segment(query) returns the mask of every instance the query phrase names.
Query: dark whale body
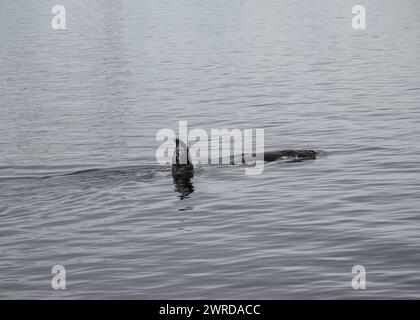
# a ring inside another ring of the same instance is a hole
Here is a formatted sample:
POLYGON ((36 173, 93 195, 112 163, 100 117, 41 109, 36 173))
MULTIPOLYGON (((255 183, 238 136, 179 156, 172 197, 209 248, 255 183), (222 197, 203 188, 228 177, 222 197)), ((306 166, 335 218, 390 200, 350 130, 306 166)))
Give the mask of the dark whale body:
MULTIPOLYGON (((188 147, 183 141, 176 139, 176 146, 172 161, 172 176, 175 187, 175 191, 180 194, 179 196, 181 200, 188 198, 190 194, 194 192, 194 187, 191 179, 194 177, 194 167, 192 163, 188 147)), ((316 159, 317 153, 312 150, 285 150, 281 151, 272 151, 264 152, 263 156, 264 161, 269 162, 273 162, 279 160, 286 160, 290 162, 314 159, 316 159)), ((230 159, 230 165, 238 164, 233 156, 230 159)), ((246 163, 247 154, 242 154, 242 163, 246 163)), ((256 157, 254 153, 252 157, 256 157)), ((222 161, 219 158, 219 163, 222 161)))
POLYGON ((264 153, 264 161, 271 162, 276 161, 283 158, 287 158, 294 159, 299 161, 301 160, 305 160, 316 159, 316 152, 312 150, 284 150, 282 151, 269 151, 264 153))
MULTIPOLYGON (((176 147, 174 153, 172 164, 172 171, 173 175, 191 174, 194 168, 190 156, 189 149, 183 141, 176 139, 176 147)), ((299 161, 316 159, 317 155, 315 151, 311 150, 281 150, 279 151, 268 151, 263 153, 263 158, 265 162, 272 162, 285 159, 291 161, 299 161)), ((242 163, 245 164, 246 162, 246 155, 242 153, 242 163)), ((230 164, 238 164, 237 162, 235 163, 233 155, 230 159, 230 164)), ((255 157, 255 154, 252 155, 255 157)))

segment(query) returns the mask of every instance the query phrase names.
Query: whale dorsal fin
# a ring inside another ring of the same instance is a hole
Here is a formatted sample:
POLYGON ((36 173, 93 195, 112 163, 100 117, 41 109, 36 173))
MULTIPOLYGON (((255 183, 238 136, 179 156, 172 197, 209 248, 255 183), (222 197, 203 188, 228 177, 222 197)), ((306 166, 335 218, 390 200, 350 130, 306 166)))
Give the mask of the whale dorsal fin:
POLYGON ((177 172, 183 170, 192 170, 193 168, 188 146, 181 140, 177 138, 176 137, 175 142, 176 144, 172 160, 172 170, 173 172, 177 172))

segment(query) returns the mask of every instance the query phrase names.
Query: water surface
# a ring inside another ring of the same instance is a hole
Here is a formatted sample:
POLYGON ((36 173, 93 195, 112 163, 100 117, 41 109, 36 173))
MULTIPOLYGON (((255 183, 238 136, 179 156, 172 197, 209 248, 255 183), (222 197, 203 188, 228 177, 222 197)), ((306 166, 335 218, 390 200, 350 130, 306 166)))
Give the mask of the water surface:
POLYGON ((420 5, 418 1, 368 1, 367 30, 357 32, 351 28, 351 1, 177 1, 60 1, 67 11, 67 31, 53 31, 50 25, 52 1, 0 1, 0 298, 269 298, 420 298, 420 181, 419 160, 420 118, 420 55, 420 5), (201 167, 190 181, 175 182, 168 168, 155 163, 156 132, 163 128, 177 129, 179 120, 187 120, 190 128, 264 128, 266 149, 308 148, 326 151, 318 160, 298 163, 269 163, 259 176, 246 176, 243 167, 201 167), (52 265, 61 264, 67 269, 67 290, 53 290, 50 285, 52 265), (361 292, 351 289, 352 265, 363 265, 367 271, 367 289, 361 292))

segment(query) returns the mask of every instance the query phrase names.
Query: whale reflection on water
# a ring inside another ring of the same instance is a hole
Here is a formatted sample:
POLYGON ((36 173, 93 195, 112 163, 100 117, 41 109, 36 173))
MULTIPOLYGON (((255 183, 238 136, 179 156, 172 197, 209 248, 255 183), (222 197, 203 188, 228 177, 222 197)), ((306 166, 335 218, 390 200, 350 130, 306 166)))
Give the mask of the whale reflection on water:
POLYGON ((194 175, 194 171, 187 171, 189 172, 185 172, 182 174, 173 174, 173 181, 175 188, 174 190, 178 193, 179 193, 179 198, 182 200, 188 197, 189 197, 190 194, 194 192, 194 187, 192 181, 194 175))

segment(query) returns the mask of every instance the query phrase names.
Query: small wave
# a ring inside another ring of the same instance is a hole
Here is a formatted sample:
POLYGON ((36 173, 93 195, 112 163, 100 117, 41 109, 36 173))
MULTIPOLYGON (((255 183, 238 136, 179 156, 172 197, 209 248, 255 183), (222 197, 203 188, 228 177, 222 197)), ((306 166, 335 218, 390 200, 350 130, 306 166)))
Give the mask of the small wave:
POLYGON ((35 173, 32 175, 21 175, 0 177, 0 181, 27 180, 62 178, 77 178, 82 180, 87 179, 115 178, 132 177, 133 179, 148 180, 158 177, 166 176, 171 172, 169 167, 166 167, 158 165, 144 165, 142 166, 133 166, 109 168, 93 168, 67 172, 50 172, 39 174, 35 173))

